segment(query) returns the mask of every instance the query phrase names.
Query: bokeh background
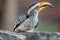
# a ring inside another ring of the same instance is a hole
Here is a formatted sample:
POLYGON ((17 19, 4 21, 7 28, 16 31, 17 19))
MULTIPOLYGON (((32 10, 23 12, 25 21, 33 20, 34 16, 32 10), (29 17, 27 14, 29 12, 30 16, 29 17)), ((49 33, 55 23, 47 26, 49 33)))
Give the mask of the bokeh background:
POLYGON ((0 0, 0 29, 3 30, 7 30, 12 31, 14 27, 13 26, 14 23, 19 16, 19 15, 24 14, 28 13, 27 12, 28 7, 33 4, 37 2, 47 1, 53 4, 54 6, 54 8, 47 8, 43 10, 39 13, 39 18, 38 16, 39 22, 38 27, 34 30, 37 31, 44 31, 48 32, 46 31, 51 32, 60 32, 60 0, 0 0))

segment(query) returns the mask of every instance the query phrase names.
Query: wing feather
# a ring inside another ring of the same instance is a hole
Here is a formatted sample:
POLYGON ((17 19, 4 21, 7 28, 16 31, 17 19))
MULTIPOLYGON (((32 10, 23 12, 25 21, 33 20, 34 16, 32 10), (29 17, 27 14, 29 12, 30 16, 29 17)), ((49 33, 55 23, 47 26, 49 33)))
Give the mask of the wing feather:
POLYGON ((21 15, 16 21, 14 25, 14 30, 22 23, 28 18, 28 15, 21 15))

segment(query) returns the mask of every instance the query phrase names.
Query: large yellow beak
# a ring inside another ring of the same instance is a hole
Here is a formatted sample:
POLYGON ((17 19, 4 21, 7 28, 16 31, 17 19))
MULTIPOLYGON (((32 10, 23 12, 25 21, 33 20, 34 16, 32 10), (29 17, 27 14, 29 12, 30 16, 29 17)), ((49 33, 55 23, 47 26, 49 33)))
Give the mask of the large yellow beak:
POLYGON ((39 11, 40 11, 45 8, 50 7, 52 8, 53 6, 51 3, 47 2, 40 2, 40 4, 37 9, 39 11))

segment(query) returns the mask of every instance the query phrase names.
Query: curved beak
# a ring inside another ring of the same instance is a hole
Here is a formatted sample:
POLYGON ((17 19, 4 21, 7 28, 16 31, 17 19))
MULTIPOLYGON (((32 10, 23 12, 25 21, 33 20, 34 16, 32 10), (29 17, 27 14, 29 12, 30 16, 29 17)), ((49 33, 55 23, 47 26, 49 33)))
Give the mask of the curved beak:
POLYGON ((45 8, 49 8, 47 7, 53 8, 53 5, 51 3, 47 2, 40 2, 40 4, 39 4, 37 9, 39 10, 37 11, 40 11, 45 8))
POLYGON ((50 7, 54 7, 53 6, 51 3, 47 2, 41 2, 39 6, 42 7, 48 7, 46 6, 50 7))

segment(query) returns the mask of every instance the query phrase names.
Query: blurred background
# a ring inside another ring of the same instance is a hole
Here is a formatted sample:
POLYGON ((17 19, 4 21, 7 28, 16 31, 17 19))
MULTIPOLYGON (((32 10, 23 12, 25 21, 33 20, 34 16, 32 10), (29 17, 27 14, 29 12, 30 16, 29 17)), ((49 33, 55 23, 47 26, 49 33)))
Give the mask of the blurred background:
POLYGON ((47 1, 53 4, 54 6, 54 8, 47 8, 43 10, 39 13, 39 18, 38 16, 39 22, 38 27, 34 30, 37 31, 44 31, 48 32, 46 31, 51 32, 60 32, 60 0, 0 0, 0 30, 7 30, 12 31, 14 27, 13 26, 14 23, 19 16, 19 15, 24 14, 26 14, 28 7, 33 4, 37 2, 47 1))

